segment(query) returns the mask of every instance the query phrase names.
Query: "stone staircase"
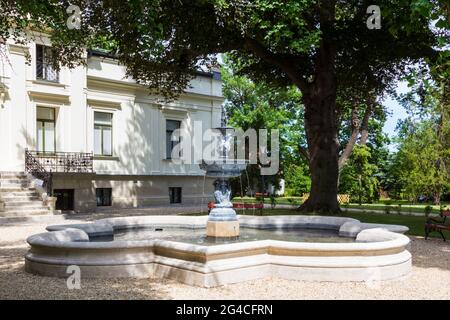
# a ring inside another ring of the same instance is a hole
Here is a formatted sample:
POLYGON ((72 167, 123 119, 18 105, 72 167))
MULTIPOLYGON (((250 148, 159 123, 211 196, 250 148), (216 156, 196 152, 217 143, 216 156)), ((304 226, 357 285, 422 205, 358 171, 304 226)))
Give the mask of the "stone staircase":
POLYGON ((44 205, 39 194, 35 188, 31 186, 31 182, 28 177, 24 172, 0 172, 0 202, 4 202, 4 210, 2 211, 0 206, 0 217, 23 217, 33 215, 48 215, 50 212, 47 206, 44 205))

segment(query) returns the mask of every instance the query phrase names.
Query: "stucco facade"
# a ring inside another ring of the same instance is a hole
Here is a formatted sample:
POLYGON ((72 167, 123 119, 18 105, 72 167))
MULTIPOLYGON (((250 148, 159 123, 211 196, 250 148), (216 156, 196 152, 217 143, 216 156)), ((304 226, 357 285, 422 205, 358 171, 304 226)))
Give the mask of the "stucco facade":
POLYGON ((52 131, 43 138, 54 139, 54 152, 94 153, 93 173, 86 174, 68 173, 55 173, 53 177, 53 189, 74 189, 74 211, 94 211, 96 207, 96 188, 112 188, 112 207, 136 207, 154 204, 169 204, 169 187, 182 188, 181 203, 204 203, 203 194, 210 194, 211 182, 204 183, 203 173, 196 164, 176 164, 166 158, 166 119, 179 121, 182 132, 192 133, 194 121, 201 121, 203 130, 218 126, 220 122, 221 105, 223 101, 220 74, 214 72, 199 74, 191 83, 191 87, 176 102, 164 103, 159 97, 150 95, 148 90, 125 76, 125 68, 109 57, 96 53, 87 54, 87 66, 80 66, 73 69, 61 68, 57 81, 42 80, 42 71, 36 62, 38 45, 50 46, 48 39, 43 35, 25 46, 8 43, 5 47, 6 56, 0 59, 0 154, 0 172, 24 172, 25 149, 34 150, 41 148, 41 125, 46 126, 38 121, 38 108, 47 108, 54 116, 52 131), (112 152, 107 155, 95 155, 95 113, 110 114, 110 136, 112 152))

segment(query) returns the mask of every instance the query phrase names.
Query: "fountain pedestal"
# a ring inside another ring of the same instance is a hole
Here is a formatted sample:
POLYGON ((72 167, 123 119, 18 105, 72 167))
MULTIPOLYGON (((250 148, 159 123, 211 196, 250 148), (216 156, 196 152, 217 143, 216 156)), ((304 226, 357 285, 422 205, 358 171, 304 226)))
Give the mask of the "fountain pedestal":
POLYGON ((207 224, 206 233, 208 237, 223 238, 234 238, 239 236, 239 223, 236 219, 236 221, 208 221, 207 224))
POLYGON ((219 207, 213 208, 210 212, 209 217, 207 223, 207 228, 206 232, 208 237, 213 237, 230 238, 239 236, 239 222, 237 218, 235 210, 228 204, 225 206, 220 206, 220 204, 215 204, 219 207))

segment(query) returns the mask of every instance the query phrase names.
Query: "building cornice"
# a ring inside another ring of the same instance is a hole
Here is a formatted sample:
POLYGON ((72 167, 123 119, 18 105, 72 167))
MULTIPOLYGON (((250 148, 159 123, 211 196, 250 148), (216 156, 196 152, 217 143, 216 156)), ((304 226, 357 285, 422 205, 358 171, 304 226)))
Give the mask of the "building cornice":
POLYGON ((24 55, 24 56, 29 54, 29 47, 25 45, 15 44, 8 44, 9 50, 10 53, 13 54, 24 55))
POLYGON ((116 109, 120 110, 121 108, 121 102, 119 101, 114 101, 105 99, 91 98, 88 97, 87 100, 88 105, 92 107, 98 107, 112 109, 116 109))
POLYGON ((44 92, 31 89, 28 89, 28 94, 32 100, 37 101, 43 101, 55 103, 70 104, 70 94, 56 93, 44 92))
MULTIPOLYGON (((98 87, 103 88, 105 92, 110 92, 116 89, 127 91, 131 94, 135 94, 138 92, 143 92, 148 93, 149 89, 142 85, 136 83, 110 79, 95 76, 91 76, 87 75, 87 82, 88 90, 90 86, 91 87, 98 87)), ((180 98, 186 97, 190 98, 194 98, 222 103, 225 99, 221 96, 215 96, 204 94, 189 92, 185 92, 180 95, 180 98)), ((163 98, 158 96, 154 96, 154 98, 149 98, 148 101, 153 100, 155 103, 158 99, 162 100, 163 98)), ((144 99, 136 99, 143 102, 146 100, 144 99)))

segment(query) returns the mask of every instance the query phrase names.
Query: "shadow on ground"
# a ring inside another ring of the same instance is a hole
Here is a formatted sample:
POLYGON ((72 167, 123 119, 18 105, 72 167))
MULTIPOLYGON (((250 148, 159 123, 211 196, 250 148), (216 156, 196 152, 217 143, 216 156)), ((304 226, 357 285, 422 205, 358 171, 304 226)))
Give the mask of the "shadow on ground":
POLYGON ((66 283, 66 279, 60 278, 53 278, 34 275, 25 272, 24 267, 24 256, 28 248, 22 242, 4 243, 0 243, 0 284, 0 299, 107 299, 170 299, 164 287, 164 283, 160 281, 151 279, 81 279, 81 289, 68 290, 66 283))
POLYGON ((445 270, 450 272, 450 242, 445 240, 445 243, 442 239, 434 238, 430 238, 426 240, 422 237, 414 237, 410 236, 411 242, 411 253, 413 257, 413 265, 417 267, 426 268, 436 268, 445 270))

